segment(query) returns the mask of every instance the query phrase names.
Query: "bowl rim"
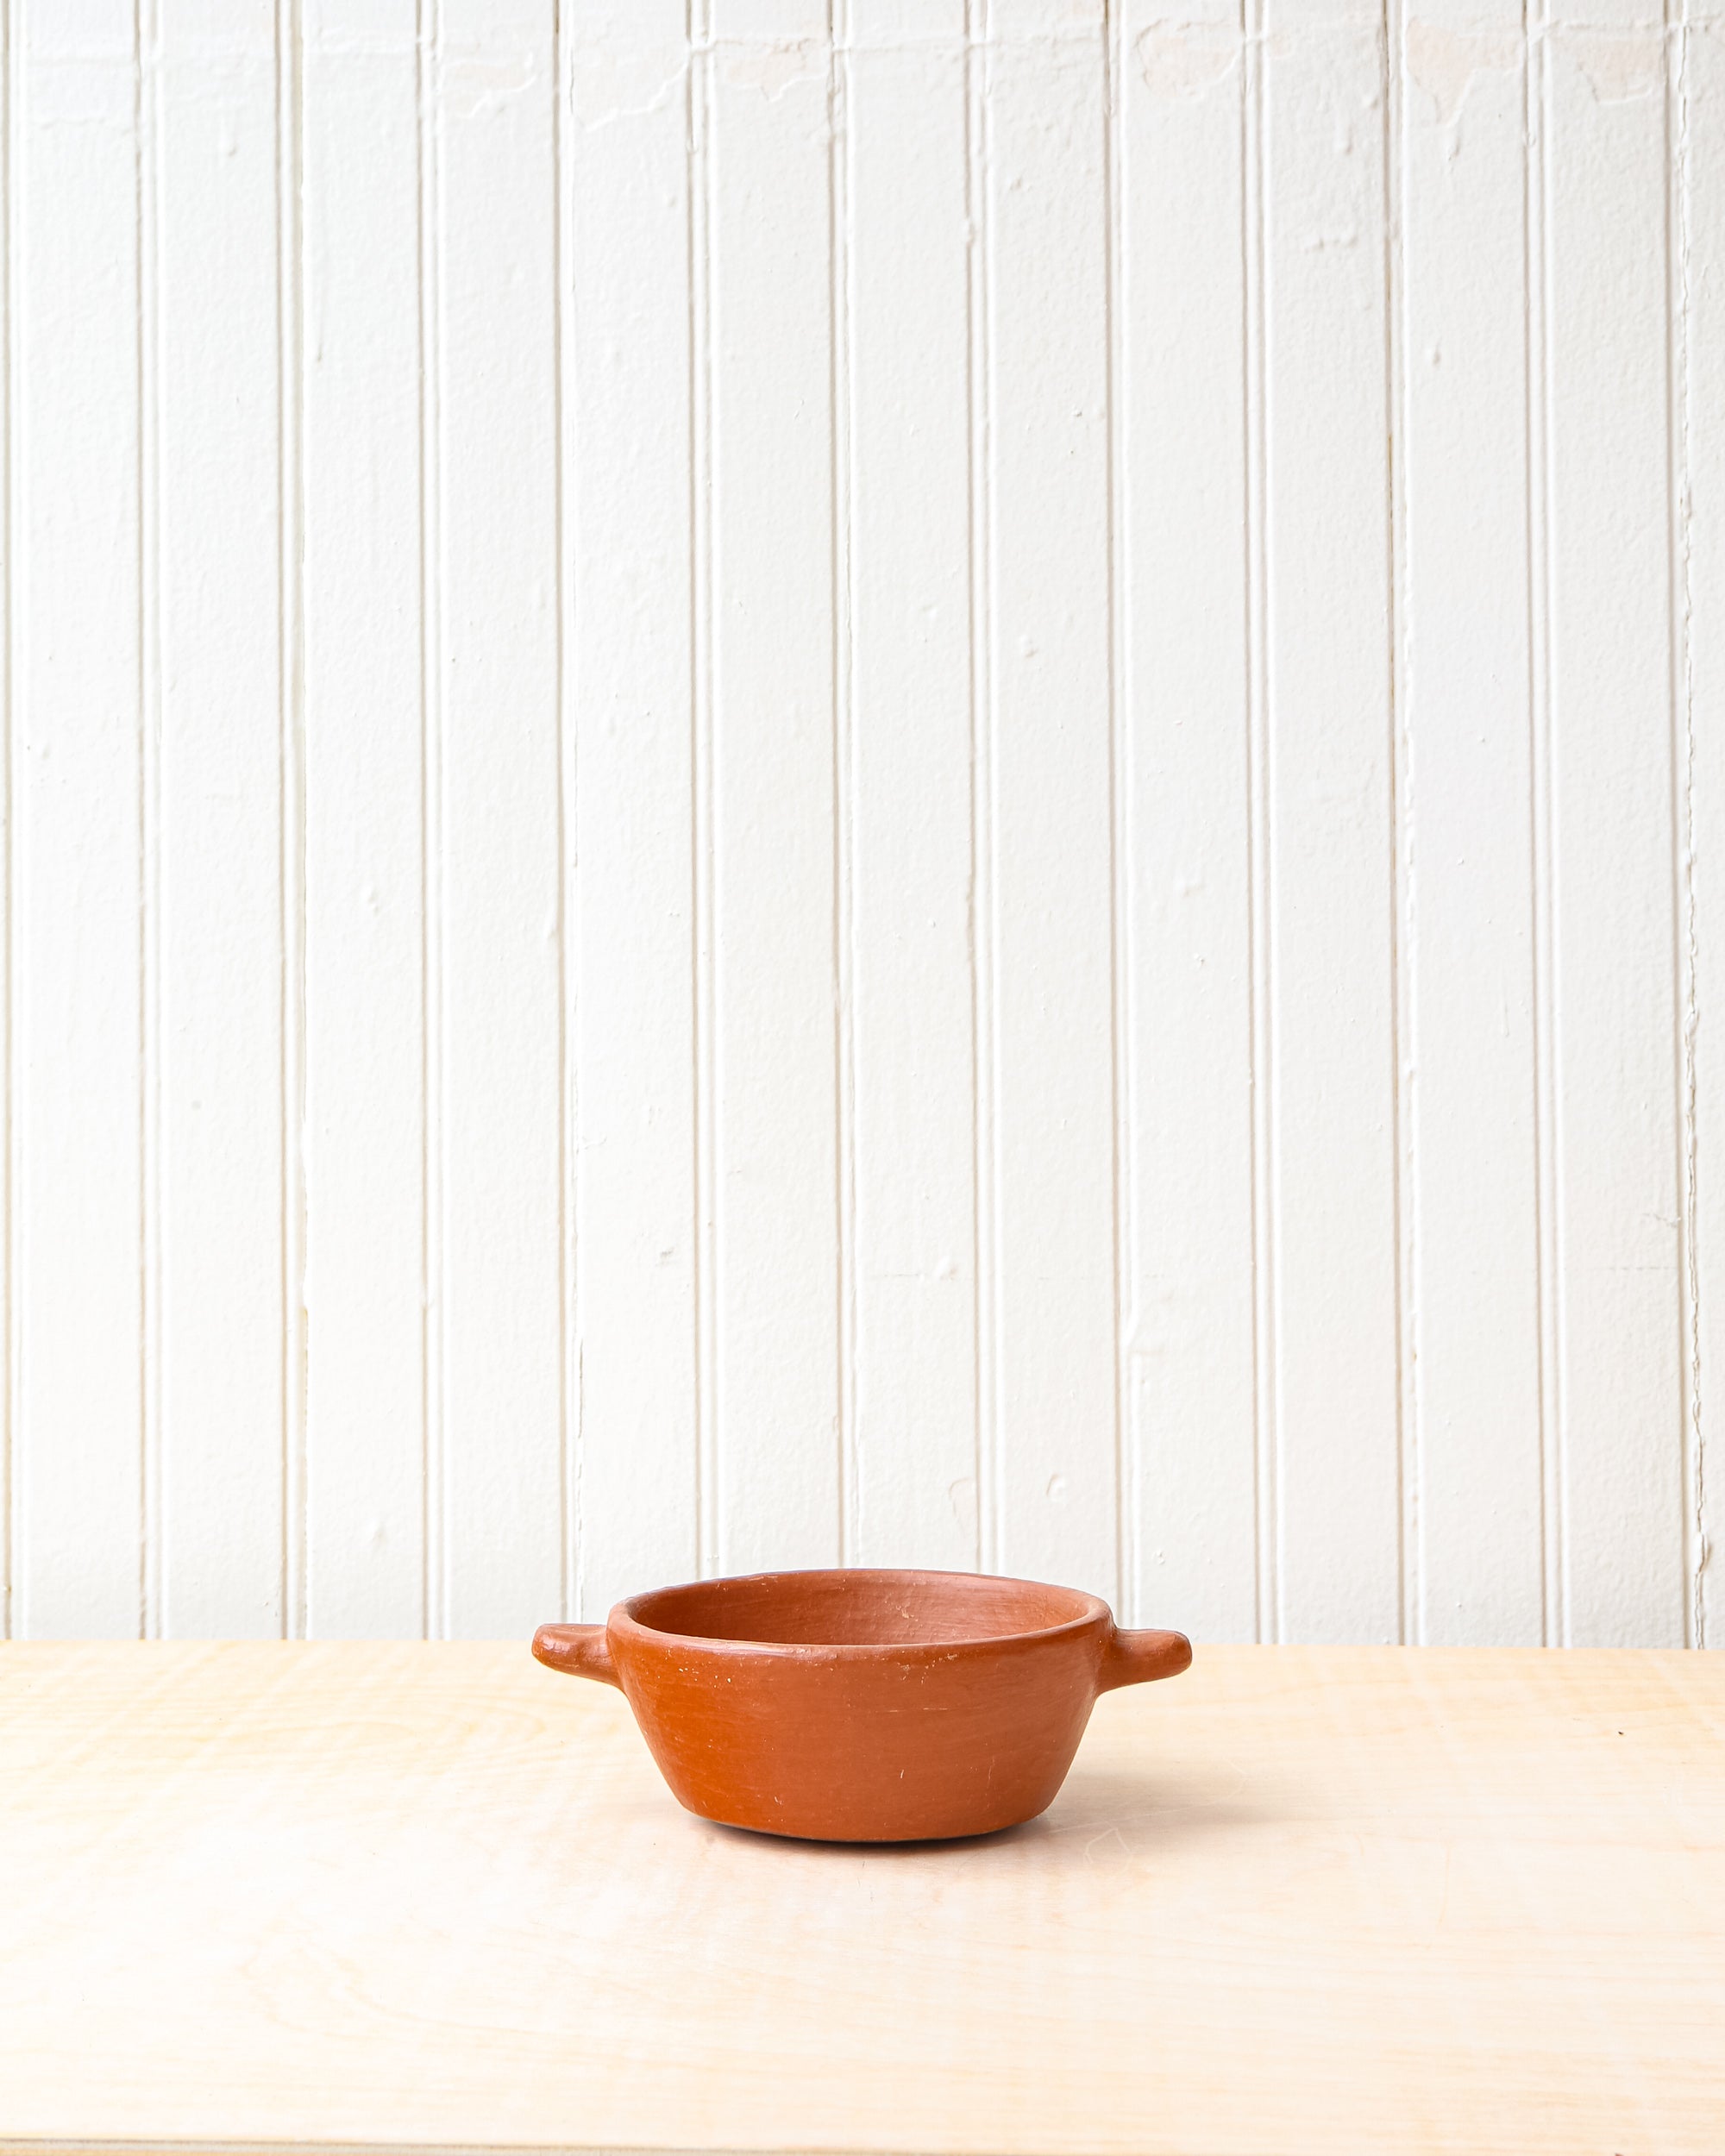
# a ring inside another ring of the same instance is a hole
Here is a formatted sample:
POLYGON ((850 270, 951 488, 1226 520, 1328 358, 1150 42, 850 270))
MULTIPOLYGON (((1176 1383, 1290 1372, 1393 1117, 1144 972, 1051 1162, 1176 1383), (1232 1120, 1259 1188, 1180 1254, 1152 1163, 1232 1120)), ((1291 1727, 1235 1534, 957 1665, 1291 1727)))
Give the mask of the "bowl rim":
POLYGON ((1013 1576, 909 1567, 829 1566, 787 1568, 663 1584, 624 1599, 612 1607, 605 1620, 605 1632, 721 1657, 806 1661, 845 1659, 889 1661, 912 1656, 969 1657, 1076 1636, 1093 1627, 1110 1632, 1115 1625, 1110 1604, 1085 1589, 1013 1576), (943 1639, 913 1639, 881 1642, 813 1642, 725 1638, 674 1632, 643 1620, 637 1613, 638 1606, 674 1593, 807 1578, 847 1577, 974 1583, 1032 1588, 1073 1598, 1084 1607, 1058 1623, 1019 1631, 943 1639))

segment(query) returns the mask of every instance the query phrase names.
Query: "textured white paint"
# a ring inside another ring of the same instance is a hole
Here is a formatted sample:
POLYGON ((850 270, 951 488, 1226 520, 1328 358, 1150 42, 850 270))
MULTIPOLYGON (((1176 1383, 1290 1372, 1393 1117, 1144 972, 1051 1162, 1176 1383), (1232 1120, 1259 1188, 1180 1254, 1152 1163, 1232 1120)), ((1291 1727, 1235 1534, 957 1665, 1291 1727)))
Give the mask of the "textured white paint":
POLYGON ((1690 1586, 1689 1638, 1725 1639, 1725 1568, 1717 1553, 1725 1535, 1725 1457, 1705 1457, 1709 1403, 1718 1394, 1718 1358, 1725 1351, 1725 1307, 1715 1288, 1725 1262, 1725 1181, 1702 1178, 1701 1162, 1725 1145, 1725 1075, 1716 1028, 1703 1031, 1700 1012, 1716 1012, 1725 996, 1725 938, 1705 933, 1703 912, 1716 919, 1725 890, 1716 861, 1725 839, 1725 12, 1687 9, 1672 83, 1675 106, 1672 224, 1678 426, 1676 430, 1677 705, 1682 853, 1679 881, 1685 1055, 1680 1097, 1684 1123, 1685 1282, 1691 1326, 1685 1342, 1685 1558, 1690 1586))
POLYGON ((975 1073, 969 937, 972 878, 967 103, 963 0, 927 5, 921 42, 894 35, 900 13, 878 3, 856 6, 845 85, 844 169, 850 211, 847 291, 850 671, 844 685, 850 799, 847 920, 841 955, 850 984, 855 1282, 847 1557, 969 1570, 977 1563, 975 1073))
POLYGON ((435 973, 429 1058, 435 1068, 436 1229, 432 1238, 430 1387, 436 1398, 428 1625, 435 1633, 496 1634, 517 1629, 563 1592, 564 1379, 561 1343, 562 883, 560 851, 558 266, 554 242, 555 112, 553 22, 535 0, 436 0, 421 67, 421 116, 430 141, 421 205, 423 248, 436 263, 426 368, 426 484, 436 504, 427 552, 436 632, 430 640, 428 881, 435 923, 427 965, 435 973))
POLYGON ((418 1632, 424 1613, 425 1310, 423 1299, 425 1163, 421 557, 417 538, 422 512, 417 103, 414 0, 379 6, 360 18, 340 0, 305 7, 301 64, 304 270, 303 403, 299 417, 304 520, 304 1031, 305 1326, 308 1344, 304 1429, 304 1601, 293 1615, 319 1637, 418 1632))
POLYGON ((836 588, 831 68, 821 39, 825 0, 713 0, 705 164, 711 307, 703 349, 710 442, 711 694, 706 753, 711 901, 700 964, 709 975, 712 1263, 703 1285, 712 1323, 713 1476, 703 1496, 712 1562, 724 1571, 835 1562, 841 1554, 838 1170, 835 829, 841 811, 834 709, 836 588))
POLYGON ((1266 1359, 1277 1518, 1271 1603, 1281 1637, 1394 1638, 1401 1623, 1397 1124, 1394 810, 1390 617, 1390 474, 1385 226, 1389 154, 1383 41, 1369 1, 1270 0, 1263 74, 1261 175, 1264 294, 1264 859, 1270 1129, 1263 1171, 1271 1193, 1266 1359))
POLYGON ((278 109, 274 22, 267 0, 163 0, 157 16, 154 92, 158 707, 155 714, 154 1025, 157 1068, 154 1139, 160 1476, 160 1625, 166 1634, 278 1635, 284 1620, 285 1197, 285 867, 284 663, 292 663, 283 615, 278 226, 278 109))
POLYGON ((1243 124, 1248 71, 1233 9, 1209 9, 1192 28, 1168 28, 1154 0, 1125 12, 1118 60, 1116 379, 1132 385, 1119 412, 1120 703, 1130 716, 1118 780, 1126 830, 1120 916, 1126 1068, 1121 1169, 1128 1288, 1122 1344, 1128 1601, 1187 1610, 1200 1633, 1250 1639, 1257 1627, 1255 1535, 1251 822, 1245 411, 1239 365, 1246 322, 1244 279, 1212 273, 1217 261, 1238 262, 1246 242, 1243 124))
POLYGON ((1684 1552, 1670 1523, 1682 1515, 1681 1453, 1669 1438, 1682 1419, 1678 1018, 1670 543, 1665 41, 1630 0, 1605 11, 1555 9, 1545 59, 1541 154, 1546 171, 1546 429, 1552 1063, 1557 1106, 1554 1156, 1560 1597, 1564 1635, 1590 1646, 1681 1637, 1684 1552))
POLYGON ((574 1148, 572 1385, 579 1431, 572 1540, 586 1601, 606 1608, 637 1578, 698 1570, 698 1356, 693 1305, 697 1277, 694 943, 690 312, 688 300, 690 187, 683 0, 618 0, 571 17, 565 231, 570 261, 565 348, 566 517, 573 559, 568 724, 572 770, 565 886, 573 897, 568 990, 574 1148))
POLYGON ((506 1633, 696 1569, 831 1560, 998 1565, 1082 1581, 1204 1637, 1716 1644, 1724 1208, 1716 1015, 1725 998, 1725 14, 1639 2, 1116 0, 11 0, 3 11, 4 1362, 4 1629, 47 1633, 506 1633))
POLYGON ((982 242, 988 254, 986 364, 988 389, 987 806, 992 1026, 988 1144, 991 1236, 982 1263, 991 1272, 993 1410, 984 1436, 984 1557, 1003 1570, 1069 1578, 1110 1596, 1118 1592, 1114 1023, 1111 924, 1113 821, 1106 78, 1101 7, 1058 9, 1051 39, 1028 37, 1047 9, 1001 9, 1002 38, 984 62, 988 140, 982 242))
POLYGON ((1398 593, 1405 1105, 1402 1146, 1411 1376, 1407 1451, 1415 1623, 1421 1637, 1449 1644, 1540 1639, 1545 1606, 1542 1500, 1534 746, 1530 716, 1528 320, 1527 86, 1520 36, 1521 0, 1501 0, 1489 14, 1462 0, 1408 25, 1401 172, 1404 249, 1402 290, 1403 541, 1398 593))
POLYGON ((67 8, 40 0, 10 12, 8 61, 9 659, 10 1277, 9 1349, 10 1626, 15 1633, 128 1633, 155 1624, 154 1576, 145 1574, 145 1527, 154 1528, 154 1319, 161 1269, 145 1244, 147 1096, 142 1047, 156 910, 146 905, 144 787, 159 730, 157 647, 151 619, 157 568, 154 313, 139 291, 154 138, 141 139, 134 19, 123 0, 67 8))

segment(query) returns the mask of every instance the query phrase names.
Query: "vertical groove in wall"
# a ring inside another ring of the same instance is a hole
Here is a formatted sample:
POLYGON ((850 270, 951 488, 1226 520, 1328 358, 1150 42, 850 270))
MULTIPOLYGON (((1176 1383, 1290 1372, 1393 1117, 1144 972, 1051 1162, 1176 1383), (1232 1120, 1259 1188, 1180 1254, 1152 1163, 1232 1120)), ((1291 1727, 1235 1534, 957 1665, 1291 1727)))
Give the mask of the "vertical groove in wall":
POLYGON ((303 279, 302 176, 304 164, 300 0, 279 0, 277 23, 278 103, 279 417, 278 438, 280 740, 281 1131, 283 1425, 281 1621, 284 1637, 304 1638, 309 1631, 306 1425, 308 1324, 304 1288, 307 1195, 304 1170, 306 824, 304 685, 303 279))
POLYGON ((1247 721, 1249 935, 1252 1133, 1251 1162, 1257 1637, 1263 1643, 1280 1636, 1279 1520, 1275 1369, 1274 1082, 1269 764, 1266 343, 1264 60, 1264 0, 1245 0, 1242 108, 1244 348, 1242 357, 1245 467, 1246 588, 1243 596, 1247 655, 1247 721))
POLYGON ((995 916, 994 631, 990 284, 992 225, 989 205, 988 0, 967 0, 966 115, 969 326, 967 353, 969 440, 970 710, 972 796, 970 946, 972 1000, 973 1165, 977 1541, 977 1564, 983 1570, 998 1570, 1001 1558, 998 1351, 997 1151, 994 971, 999 947, 995 916))
POLYGON ((847 0, 829 0, 829 202, 833 726, 834 774, 833 814, 837 1223, 837 1550, 841 1565, 862 1545, 863 1486, 856 1417, 856 1099, 854 859, 854 559, 853 262, 850 28, 847 0))
POLYGON ((440 0, 417 0, 416 28, 418 150, 417 233, 420 304, 421 695, 422 1159, 423 1432, 422 1476, 422 1631, 428 1639, 447 1634, 442 1351, 444 1298, 442 1204, 444 1189, 442 1096, 442 956, 441 865, 442 810, 442 517, 439 157, 440 0))
POLYGON ((1543 1644, 1556 1646, 1566 1638, 1563 1520, 1558 1156, 1559 1140, 1553 970, 1555 958, 1552 694, 1552 572, 1551 532, 1550 175, 1546 0, 1527 0, 1525 52, 1527 154, 1525 178, 1525 260, 1527 285, 1527 398, 1529 699, 1533 818, 1534 1116, 1538 1217, 1537 1236, 1543 1644))
POLYGON ((162 1632, 164 1515, 161 1413, 162 1211, 160 1178, 161 824, 160 764, 161 730, 160 509, 161 381, 160 324, 161 226, 160 52, 156 0, 137 0, 135 16, 139 455, 139 805, 141 1023, 139 1121, 141 1173, 140 1522, 139 1632, 146 1639, 162 1632))
POLYGON ((0 940, 0 1260, 4 1269, 3 1289, 0 1289, 0 1641, 13 1637, 17 1523, 14 1496, 14 1434, 16 1428, 16 1304, 18 1277, 14 1229, 15 1025, 16 884, 13 772, 16 668, 14 661, 16 564, 15 385, 17 312, 15 268, 16 254, 16 27, 14 0, 0 0, 0 532, 4 553, 0 559, 0 899, 4 904, 3 940, 0 940))
POLYGON ((1141 1463, 1128 1455, 1126 1340, 1129 1313, 1127 1231, 1131 1188, 1131 1075, 1127 1060, 1132 918, 1126 881, 1128 843, 1126 825, 1129 749, 1125 682, 1124 561, 1124 153, 1121 103, 1121 9, 1109 6, 1102 27, 1104 158, 1107 487, 1110 870, 1113 1274, 1113 1369, 1116 1601, 1132 1623, 1139 1621, 1139 1539, 1141 1463))
POLYGON ((1674 9, 1666 2, 1668 224, 1667 335, 1672 624, 1673 847, 1677 876, 1674 916, 1679 1038, 1678 1060, 1682 1307, 1679 1318, 1684 1405, 1683 1523, 1686 1583, 1684 1640, 1690 1646, 1705 1647, 1705 1466, 1697 1217, 1698 1141, 1697 1126, 1698 940, 1694 820, 1696 762, 1693 602, 1691 413, 1691 161, 1690 68, 1691 31, 1688 0, 1674 9))
POLYGON ((553 497, 556 578, 555 652, 558 762, 556 918, 559 972, 558 1031, 560 1606, 565 1620, 584 1615, 585 1543, 581 1504, 583 1463, 580 1374, 580 1311, 577 1243, 578 1109, 571 1044, 578 987, 574 912, 579 898, 571 871, 569 837, 574 828, 576 781, 574 674, 576 655, 574 525, 575 404, 571 322, 567 318, 572 284, 572 223, 568 200, 572 38, 565 0, 555 0, 553 24, 552 201, 554 432, 557 448, 553 497))
POLYGON ((1405 461, 1408 401, 1402 210, 1405 191, 1405 93, 1402 73, 1403 0, 1385 0, 1383 28, 1385 344, 1387 440, 1387 558, 1391 879, 1390 1012, 1390 1101, 1392 1128, 1398 1474, 1398 1566, 1402 1643, 1415 1642, 1424 1636, 1424 1583, 1420 1520, 1422 1464, 1417 1384, 1418 1327, 1416 1282, 1419 1185, 1417 1058, 1414 1050, 1417 893, 1414 798, 1414 743, 1409 724, 1405 461))
POLYGON ((717 1363, 715 1327, 716 1265, 713 851, 712 386, 711 263, 711 57, 707 0, 688 0, 689 353, 691 473, 691 707, 693 784, 692 937, 695 1203, 693 1273, 697 1426, 695 1467, 698 1570, 709 1576, 718 1564, 717 1363))

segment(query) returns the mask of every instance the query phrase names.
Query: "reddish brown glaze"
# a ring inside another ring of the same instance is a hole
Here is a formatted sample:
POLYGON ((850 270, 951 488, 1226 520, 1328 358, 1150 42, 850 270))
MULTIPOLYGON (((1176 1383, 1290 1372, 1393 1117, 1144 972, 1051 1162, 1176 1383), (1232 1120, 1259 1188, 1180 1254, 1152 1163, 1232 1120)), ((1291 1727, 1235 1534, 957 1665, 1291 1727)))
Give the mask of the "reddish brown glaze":
POLYGON ((645 1593, 614 1608, 605 1625, 541 1626, 532 1652, 548 1667, 620 1685, 666 1782, 686 1808, 718 1822, 809 1839, 892 1841, 976 1835, 1021 1822, 1044 1810, 1062 1785, 1099 1692, 1180 1673, 1192 1661, 1189 1642, 1175 1632, 1118 1630, 1106 1602, 1077 1590, 978 1575, 856 1570, 780 1573, 704 1582, 645 1593))

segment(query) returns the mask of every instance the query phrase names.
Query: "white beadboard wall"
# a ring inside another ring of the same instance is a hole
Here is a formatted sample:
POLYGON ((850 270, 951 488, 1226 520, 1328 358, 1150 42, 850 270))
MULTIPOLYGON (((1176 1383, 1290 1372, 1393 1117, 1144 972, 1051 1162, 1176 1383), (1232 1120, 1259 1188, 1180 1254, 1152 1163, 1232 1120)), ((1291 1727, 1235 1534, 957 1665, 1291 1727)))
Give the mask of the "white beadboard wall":
POLYGON ((1724 1643, 1725 1181, 1725 5, 1622 0, 3 0, 3 868, 2 1607, 9 1634, 507 1634, 694 1571, 850 1561, 996 1568, 1077 1582, 1204 1639, 1671 1645, 1724 1643))

